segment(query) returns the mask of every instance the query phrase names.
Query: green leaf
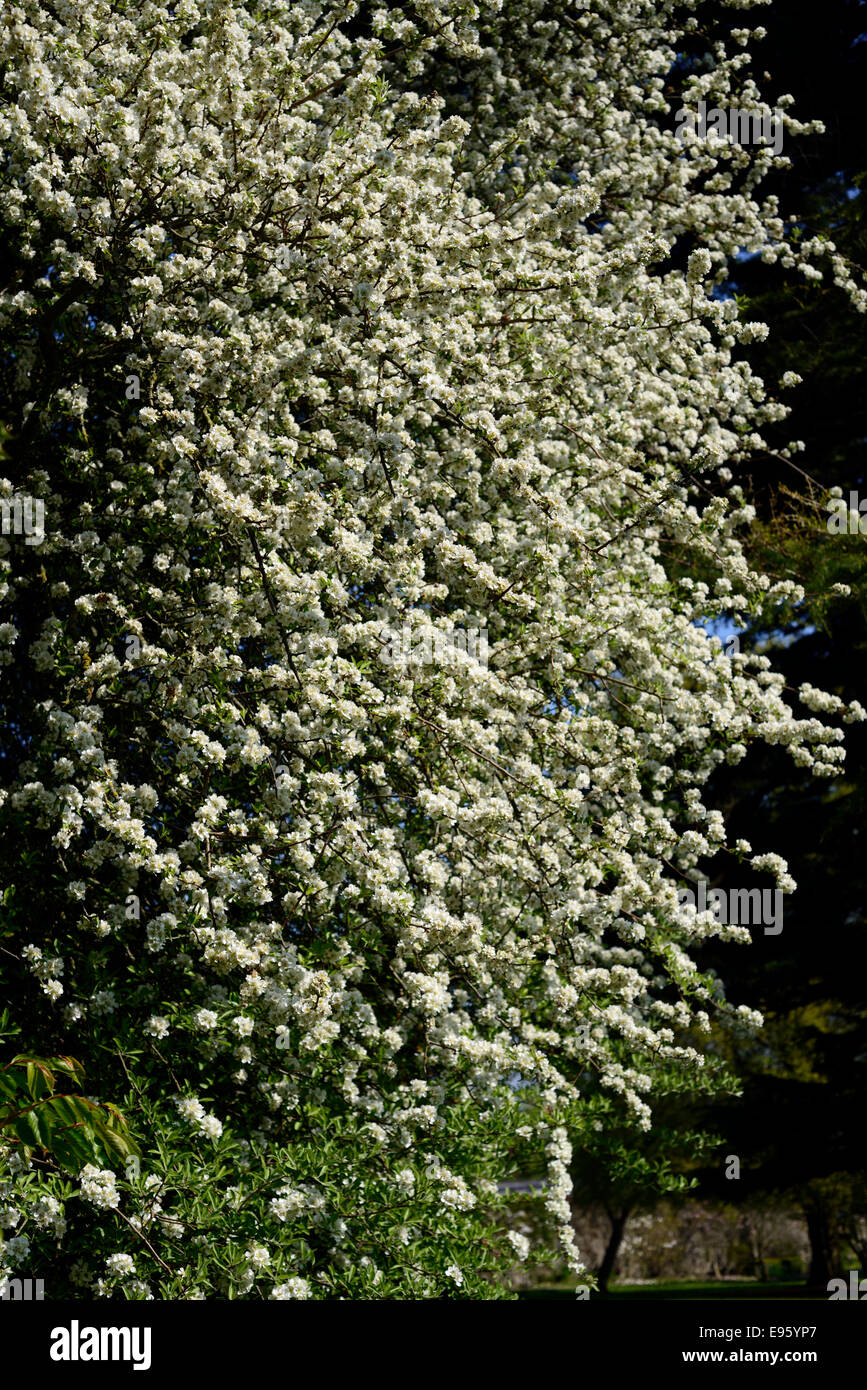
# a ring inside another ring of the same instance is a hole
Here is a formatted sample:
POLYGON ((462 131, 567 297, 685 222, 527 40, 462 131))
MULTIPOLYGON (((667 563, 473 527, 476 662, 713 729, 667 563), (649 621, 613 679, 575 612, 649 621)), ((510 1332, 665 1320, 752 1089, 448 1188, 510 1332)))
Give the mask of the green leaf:
POLYGON ((60 1165, 77 1173, 86 1161, 108 1166, 133 1155, 140 1156, 140 1151, 120 1110, 111 1103, 101 1105, 83 1096, 56 1091, 55 1071, 78 1084, 83 1083, 85 1072, 82 1063, 66 1055, 49 1061, 18 1055, 0 1071, 0 1130, 5 1130, 27 1147, 44 1149, 60 1165))

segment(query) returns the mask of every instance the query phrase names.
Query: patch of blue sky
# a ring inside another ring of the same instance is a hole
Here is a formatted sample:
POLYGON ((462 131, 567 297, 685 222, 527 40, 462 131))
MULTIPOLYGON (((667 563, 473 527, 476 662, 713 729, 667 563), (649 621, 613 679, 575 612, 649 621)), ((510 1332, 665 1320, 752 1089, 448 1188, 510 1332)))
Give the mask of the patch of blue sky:
POLYGON ((717 636, 724 645, 733 636, 740 637, 742 631, 727 614, 715 617, 704 616, 700 619, 695 619, 693 625, 706 631, 709 636, 717 636))
MULTIPOLYGON (((816 627, 804 618, 803 626, 787 630, 776 628, 757 631, 751 635, 751 645, 760 648, 765 644, 777 647, 788 647, 805 637, 816 633, 816 627)), ((724 647, 734 636, 740 641, 746 631, 739 627, 728 614, 713 616, 706 615, 695 620, 693 625, 703 630, 710 636, 718 636, 724 647)))

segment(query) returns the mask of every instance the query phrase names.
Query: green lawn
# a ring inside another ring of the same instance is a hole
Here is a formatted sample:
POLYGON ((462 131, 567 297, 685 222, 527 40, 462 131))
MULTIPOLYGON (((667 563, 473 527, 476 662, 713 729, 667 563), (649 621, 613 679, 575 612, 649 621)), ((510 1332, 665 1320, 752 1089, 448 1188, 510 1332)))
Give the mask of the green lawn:
MULTIPOLYGON (((806 1299, 811 1297, 818 1301, 825 1301, 822 1296, 808 1295, 802 1283, 795 1281, 770 1281, 763 1283, 752 1280, 738 1281, 663 1281, 650 1285, 613 1285, 604 1301, 652 1300, 783 1299, 806 1299)), ((567 1285, 542 1285, 520 1292, 520 1299, 575 1299, 575 1284, 567 1285)), ((591 1293, 591 1301, 602 1299, 602 1295, 591 1293)))

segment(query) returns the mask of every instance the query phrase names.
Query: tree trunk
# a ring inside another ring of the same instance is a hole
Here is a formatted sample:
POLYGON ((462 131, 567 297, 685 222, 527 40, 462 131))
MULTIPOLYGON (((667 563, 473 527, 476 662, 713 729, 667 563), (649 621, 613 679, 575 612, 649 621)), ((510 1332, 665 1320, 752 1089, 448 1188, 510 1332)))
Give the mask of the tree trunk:
POLYGON ((811 1252, 809 1268, 807 1276, 807 1287, 812 1290, 826 1292, 829 1279, 832 1277, 831 1241, 827 1216, 823 1204, 819 1202, 805 1206, 804 1212, 811 1252))
POLYGON ((764 1244, 761 1231, 758 1224, 761 1218, 755 1217, 755 1222, 747 1220, 747 1227, 754 1270, 758 1273, 758 1277, 761 1282, 767 1282, 768 1274, 765 1262, 763 1248, 764 1244))
POLYGON ((605 1294, 608 1289, 608 1283, 613 1270, 622 1240, 630 1211, 630 1207, 624 1207, 618 1212, 606 1211, 611 1223, 611 1230, 606 1248, 601 1263, 597 1272, 597 1279, 599 1292, 605 1294))

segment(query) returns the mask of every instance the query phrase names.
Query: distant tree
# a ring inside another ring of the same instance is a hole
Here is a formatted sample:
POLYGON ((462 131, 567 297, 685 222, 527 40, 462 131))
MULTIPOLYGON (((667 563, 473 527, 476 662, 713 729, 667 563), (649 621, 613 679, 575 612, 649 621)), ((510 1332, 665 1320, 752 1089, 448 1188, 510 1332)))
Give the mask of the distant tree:
POLYGON ((705 1094, 719 1094, 735 1084, 720 1068, 711 1066, 702 1086, 690 1091, 679 1090, 670 1076, 668 1090, 662 1081, 655 1108, 655 1123, 649 1132, 638 1131, 612 1108, 598 1117, 573 1144, 573 1205, 599 1207, 610 1224, 602 1256, 595 1270, 598 1292, 607 1292, 630 1216, 655 1209, 664 1197, 682 1197, 697 1186, 696 1174, 707 1154, 720 1147, 719 1137, 695 1128, 690 1122, 702 1089, 705 1094))

